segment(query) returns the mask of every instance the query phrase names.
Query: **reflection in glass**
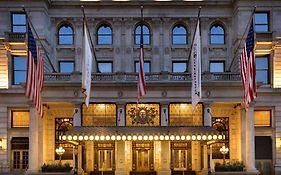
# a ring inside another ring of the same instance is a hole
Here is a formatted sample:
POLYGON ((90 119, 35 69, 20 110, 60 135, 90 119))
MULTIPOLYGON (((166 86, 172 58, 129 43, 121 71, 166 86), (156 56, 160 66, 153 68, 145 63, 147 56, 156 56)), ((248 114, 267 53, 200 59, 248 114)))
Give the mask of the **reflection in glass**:
POLYGON ((269 66, 268 61, 268 57, 256 57, 256 81, 264 84, 268 84, 269 82, 269 72, 268 68, 269 66))
POLYGON ((176 61, 178 62, 173 62, 172 65, 173 66, 172 69, 173 72, 183 72, 187 71, 187 62, 185 61, 179 62, 181 61, 176 61))
POLYGON ((73 37, 74 39, 74 35, 72 27, 70 25, 64 24, 66 25, 62 25, 59 29, 59 39, 58 37, 59 41, 58 40, 59 44, 60 45, 72 45, 74 40, 73 37))
POLYGON ((213 44, 225 44, 225 33, 224 28, 220 25, 214 25, 211 27, 210 34, 210 43, 213 44))
POLYGON ((59 68, 60 72, 63 73, 70 73, 74 71, 74 62, 72 61, 60 61, 59 64, 60 67, 59 68))
POLYGON ((13 56, 13 84, 18 84, 22 82, 25 82, 26 80, 26 57, 15 56, 14 58, 13 56))
POLYGON ((12 14, 12 32, 26 32, 26 15, 22 13, 16 13, 12 14))
POLYGON ((99 159, 99 171, 111 171, 113 167, 112 168, 113 164, 113 150, 100 150, 98 151, 99 159))
POLYGON ((112 73, 113 72, 112 69, 112 62, 98 62, 98 66, 101 73, 112 73))
MULTIPOLYGON (((150 31, 148 27, 149 26, 143 25, 143 44, 148 45, 150 44, 150 31)), ((136 27, 135 32, 135 44, 138 44, 136 45, 140 44, 141 29, 141 25, 140 24, 136 27)))
POLYGON ((103 25, 98 28, 97 37, 97 44, 100 45, 111 45, 112 43, 112 30, 110 26, 106 25, 103 25))
POLYGON ((255 13, 255 31, 258 32, 268 32, 269 30, 268 17, 268 13, 261 12, 259 13, 255 13))
MULTIPOLYGON (((144 63, 144 67, 143 68, 145 73, 149 73, 150 71, 150 62, 145 61, 144 63)), ((139 62, 135 62, 135 72, 137 72, 138 74, 139 70, 139 62)))
POLYGON ((224 72, 225 68, 224 67, 224 62, 222 61, 211 61, 210 64, 210 72, 224 72))
POLYGON ((187 44, 187 31, 185 27, 181 25, 177 25, 173 28, 172 35, 172 40, 173 44, 187 44))

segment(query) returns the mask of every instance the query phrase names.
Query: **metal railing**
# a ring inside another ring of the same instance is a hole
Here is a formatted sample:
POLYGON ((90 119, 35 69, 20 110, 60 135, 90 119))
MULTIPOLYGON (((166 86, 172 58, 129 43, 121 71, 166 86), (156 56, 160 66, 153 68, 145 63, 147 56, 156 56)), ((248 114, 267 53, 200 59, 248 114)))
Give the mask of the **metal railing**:
MULTIPOLYGON (((146 81, 151 82, 191 82, 191 74, 189 73, 176 73, 162 72, 160 73, 147 73, 145 76, 146 81)), ((93 82, 133 82, 137 81, 138 75, 139 74, 133 73, 93 73, 91 78, 93 82)), ((202 82, 216 82, 223 81, 221 82, 232 81, 234 82, 241 81, 240 76, 240 74, 224 72, 225 73, 203 73, 202 76, 202 82)), ((76 72, 74 73, 69 74, 61 73, 55 73, 45 74, 45 82, 70 82, 74 83, 77 82, 81 82, 82 78, 81 74, 80 72, 76 72)))
POLYGON ((5 38, 6 38, 8 42, 25 42, 26 40, 26 33, 24 32, 5 32, 5 38))

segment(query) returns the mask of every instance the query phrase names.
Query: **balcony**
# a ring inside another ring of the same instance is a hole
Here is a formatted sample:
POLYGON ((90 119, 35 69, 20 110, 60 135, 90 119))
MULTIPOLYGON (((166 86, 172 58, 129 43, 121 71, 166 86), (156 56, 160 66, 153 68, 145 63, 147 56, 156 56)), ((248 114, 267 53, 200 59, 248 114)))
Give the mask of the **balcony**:
MULTIPOLYGON (((132 83, 137 81, 138 75, 139 74, 133 73, 93 73, 91 78, 92 82, 115 83, 132 83)), ((189 73, 176 73, 162 72, 160 73, 150 73, 145 75, 145 78, 148 83, 151 83, 155 82, 160 83, 183 82, 191 82, 191 74, 189 73)), ((67 82, 72 83, 78 83, 82 81, 82 77, 80 72, 70 74, 56 73, 45 74, 45 82, 48 83, 63 83, 67 82)), ((240 76, 240 74, 226 72, 222 73, 203 73, 202 76, 202 82, 228 82, 226 81, 236 82, 241 81, 240 76)))
POLYGON ((5 32, 5 34, 6 42, 13 43, 25 42, 26 40, 26 33, 18 32, 5 32))

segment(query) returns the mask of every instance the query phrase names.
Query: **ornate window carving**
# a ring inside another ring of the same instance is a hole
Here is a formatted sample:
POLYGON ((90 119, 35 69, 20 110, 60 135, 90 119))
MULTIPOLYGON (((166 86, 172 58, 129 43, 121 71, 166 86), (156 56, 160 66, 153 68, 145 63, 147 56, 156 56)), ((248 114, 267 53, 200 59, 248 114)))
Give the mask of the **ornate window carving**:
POLYGON ((159 126, 160 124, 160 105, 158 104, 127 104, 126 107, 126 126, 159 126))

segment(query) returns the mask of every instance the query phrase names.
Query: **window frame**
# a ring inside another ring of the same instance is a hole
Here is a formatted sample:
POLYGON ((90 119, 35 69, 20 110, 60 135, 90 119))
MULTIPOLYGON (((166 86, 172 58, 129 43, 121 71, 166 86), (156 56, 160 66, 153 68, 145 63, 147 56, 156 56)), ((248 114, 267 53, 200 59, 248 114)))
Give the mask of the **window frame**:
POLYGON ((62 25, 61 23, 57 29, 57 37, 58 35, 57 40, 57 44, 60 45, 74 45, 74 37, 75 33, 74 35, 74 30, 73 26, 69 23, 62 23, 62 25), (71 44, 62 44, 60 43, 61 39, 59 38, 62 36, 72 36, 72 40, 71 44), (62 27, 66 27, 66 26, 70 27, 72 31, 72 33, 70 34, 60 34, 60 31, 62 27))
POLYGON ((209 63, 209 72, 212 73, 221 73, 225 72, 225 61, 223 60, 210 60, 209 63), (211 69, 211 64, 213 63, 223 63, 223 72, 212 72, 211 69))
POLYGON ((27 56, 21 56, 13 55, 12 58, 12 70, 13 68, 12 75, 12 85, 19 85, 21 83, 25 83, 26 81, 26 76, 27 68, 26 63, 24 66, 25 70, 15 70, 15 60, 13 60, 17 57, 20 57, 25 58, 27 64, 27 56), (15 83, 15 72, 24 72, 25 74, 25 81, 17 83, 15 83))
POLYGON ((97 61, 98 67, 102 74, 103 73, 113 73, 114 72, 113 69, 113 61, 97 61), (102 72, 99 65, 101 63, 111 63, 111 72, 102 72))
POLYGON ((270 120, 269 118, 270 122, 269 120, 270 124, 269 126, 256 126, 255 124, 255 114, 254 116, 254 127, 257 128, 271 128, 273 123, 272 122, 272 117, 273 111, 270 109, 254 109, 254 115, 255 113, 255 111, 269 111, 270 115, 270 120))
MULTIPOLYGON (((11 122, 10 127, 13 128, 29 128, 30 127, 28 124, 28 127, 14 127, 13 123, 14 115, 13 113, 16 112, 26 112, 30 113, 30 111, 26 109, 12 109, 10 113, 11 115, 11 122)), ((29 119, 30 121, 30 118, 29 119)))
MULTIPOLYGON (((151 61, 149 60, 146 61, 145 59, 144 64, 147 63, 149 63, 149 72, 145 72, 145 69, 144 71, 145 75, 147 73, 151 73, 151 61)), ((139 64, 139 60, 135 60, 134 63, 134 73, 139 73, 136 71, 137 65, 138 62, 139 64)))
POLYGON ((188 30, 186 26, 182 24, 177 24, 173 26, 172 31, 172 39, 171 37, 172 41, 172 45, 187 45, 188 43, 188 30), (174 37, 176 36, 180 36, 184 37, 185 35, 185 43, 174 43, 174 37), (185 30, 186 34, 176 34, 175 35, 174 30, 177 26, 178 28, 183 27, 185 30))
MULTIPOLYGON (((152 33, 151 35, 151 30, 148 24, 144 23, 142 24, 143 28, 146 27, 147 27, 148 30, 148 34, 143 33, 143 37, 148 36, 149 41, 148 42, 148 43, 143 42, 143 45, 151 45, 152 42, 151 41, 152 36, 151 38, 152 33)), ((139 25, 141 28, 141 24, 140 22, 136 24, 134 30, 134 44, 136 45, 140 45, 140 43, 137 43, 137 36, 141 37, 141 31, 139 34, 136 32, 139 25)))
POLYGON ((113 45, 113 30, 111 26, 108 24, 104 23, 98 26, 96 34, 97 38, 97 45, 113 45), (100 41, 100 38, 98 38, 102 36, 110 36, 111 38, 111 40, 109 44, 107 42, 106 44, 102 44, 98 41, 100 41), (109 27, 111 32, 110 34, 99 34, 99 30, 103 27, 107 27, 105 28, 109 27))
POLYGON ((14 26, 25 26, 25 31, 23 32, 22 33, 26 33, 27 31, 27 17, 25 12, 12 12, 10 13, 11 15, 11 19, 10 17, 11 21, 11 32, 17 33, 21 33, 22 32, 14 32, 14 26), (14 25, 13 16, 14 15, 16 15, 17 13, 18 15, 21 14, 25 15, 25 20, 26 18, 25 25, 14 25))
POLYGON ((174 60, 176 61, 172 61, 172 73, 184 73, 188 72, 188 61, 178 60, 174 60), (174 63, 185 63, 186 64, 186 68, 184 72, 174 72, 174 63))
POLYGON ((258 70, 263 71, 266 69, 257 69, 257 59, 262 58, 266 58, 267 60, 267 70, 266 68, 267 72, 267 83, 259 82, 263 84, 263 85, 267 85, 271 83, 270 74, 270 56, 268 55, 264 55, 266 56, 258 56, 254 57, 256 58, 256 66, 255 64, 256 68, 256 76, 258 71, 258 70))
POLYGON ((75 72, 75 61, 67 60, 59 60, 58 62, 59 68, 59 72, 62 73, 70 73, 75 72), (73 63, 73 71, 71 72, 61 72, 61 64, 62 62, 69 63, 73 63))
POLYGON ((268 11, 258 11, 254 13, 254 31, 257 33, 263 33, 270 32, 270 12, 268 11), (267 24, 256 24, 256 14, 266 14, 267 16, 267 24), (266 31, 256 31, 256 26, 264 26, 266 25, 268 30, 266 31))
POLYGON ((218 23, 215 23, 211 25, 210 29, 209 33, 210 31, 210 35, 209 40, 210 38, 209 44, 214 45, 225 45, 226 43, 226 32, 225 28, 222 24, 218 23), (218 36, 223 36, 223 43, 212 43, 212 36, 216 36, 220 37, 218 36), (214 27, 221 27, 223 30, 223 34, 214 34, 213 35, 212 30, 214 27))

